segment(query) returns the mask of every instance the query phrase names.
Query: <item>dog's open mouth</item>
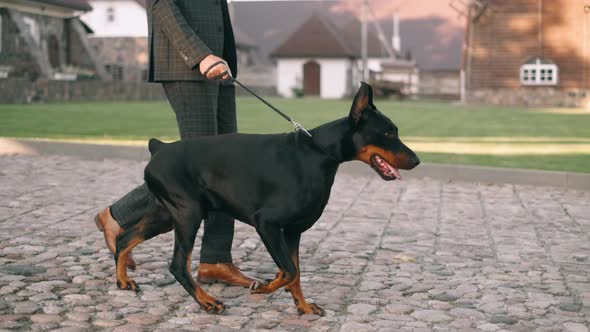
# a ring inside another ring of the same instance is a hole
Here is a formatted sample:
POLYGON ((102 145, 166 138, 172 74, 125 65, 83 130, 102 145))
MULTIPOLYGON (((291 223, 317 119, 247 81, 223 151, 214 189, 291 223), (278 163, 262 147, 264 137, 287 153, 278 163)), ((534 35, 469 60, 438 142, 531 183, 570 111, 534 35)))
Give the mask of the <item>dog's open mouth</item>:
POLYGON ((402 178, 397 168, 393 166, 383 158, 376 154, 373 154, 370 159, 371 161, 371 165, 383 179, 388 181, 397 179, 401 180, 402 178))

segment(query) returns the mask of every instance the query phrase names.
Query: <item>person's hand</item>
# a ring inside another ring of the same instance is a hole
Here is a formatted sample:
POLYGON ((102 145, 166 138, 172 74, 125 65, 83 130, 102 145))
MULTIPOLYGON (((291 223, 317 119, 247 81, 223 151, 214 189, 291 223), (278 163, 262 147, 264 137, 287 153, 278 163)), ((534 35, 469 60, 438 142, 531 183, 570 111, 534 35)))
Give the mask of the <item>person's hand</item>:
POLYGON ((223 63, 216 64, 213 68, 209 70, 206 76, 207 79, 216 80, 225 80, 229 79, 231 75, 231 71, 225 60, 222 59, 212 54, 211 54, 206 57, 200 62, 199 67, 200 72, 204 75, 206 70, 215 63, 220 61, 223 63))

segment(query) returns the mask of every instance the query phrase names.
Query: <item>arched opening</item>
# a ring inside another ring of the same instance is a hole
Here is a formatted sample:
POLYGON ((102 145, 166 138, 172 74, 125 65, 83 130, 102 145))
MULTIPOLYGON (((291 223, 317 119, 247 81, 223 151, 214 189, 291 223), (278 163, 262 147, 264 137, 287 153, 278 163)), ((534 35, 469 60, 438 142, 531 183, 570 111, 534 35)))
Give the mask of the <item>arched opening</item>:
POLYGON ((305 96, 320 96, 320 64, 312 60, 305 63, 303 67, 303 88, 305 96))
POLYGON ((48 50, 47 48, 49 61, 53 68, 59 68, 61 64, 60 57, 59 43, 57 39, 54 35, 51 35, 48 40, 48 50))

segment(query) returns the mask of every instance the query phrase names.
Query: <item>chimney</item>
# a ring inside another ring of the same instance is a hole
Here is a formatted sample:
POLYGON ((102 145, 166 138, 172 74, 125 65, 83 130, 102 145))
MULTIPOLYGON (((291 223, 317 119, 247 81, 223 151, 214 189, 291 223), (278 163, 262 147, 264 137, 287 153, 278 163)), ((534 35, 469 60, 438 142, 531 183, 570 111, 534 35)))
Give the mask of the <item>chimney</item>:
POLYGON ((400 54, 401 50, 401 42, 399 24, 399 16, 396 11, 395 13, 394 11, 393 18, 393 30, 392 43, 392 47, 397 54, 400 54))

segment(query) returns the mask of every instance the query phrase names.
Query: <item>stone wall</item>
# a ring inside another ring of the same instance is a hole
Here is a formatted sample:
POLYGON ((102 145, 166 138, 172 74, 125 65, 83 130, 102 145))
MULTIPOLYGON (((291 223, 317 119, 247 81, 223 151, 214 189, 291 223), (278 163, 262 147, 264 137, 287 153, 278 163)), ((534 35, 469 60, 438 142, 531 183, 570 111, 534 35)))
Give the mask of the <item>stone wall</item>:
POLYGON ((147 37, 90 37, 89 41, 101 61, 113 77, 113 79, 129 81, 141 81, 147 79, 148 53, 147 37), (117 67, 121 68, 120 77, 118 73, 114 73, 117 67))
POLYGON ((585 106, 587 98, 583 95, 590 90, 590 53, 586 42, 590 39, 590 13, 585 8, 586 0, 575 1, 569 0, 496 0, 490 2, 490 6, 479 20, 470 22, 467 31, 468 46, 465 53, 466 87, 468 91, 468 100, 498 104, 517 104, 535 106, 585 106), (539 88, 523 86, 520 81, 520 67, 535 56, 551 61, 557 65, 559 72, 558 85, 539 88))
POLYGON ((532 58, 539 57, 552 60, 559 67, 559 89, 590 89, 590 60, 586 42, 590 36, 590 30, 583 28, 590 23, 590 13, 585 12, 583 1, 559 0, 498 0, 491 3, 490 7, 478 21, 470 23, 467 34, 469 45, 466 62, 468 88, 477 89, 500 88, 520 88, 520 66, 532 58))
MULTIPOLYGON (((276 87, 262 86, 249 86, 247 87, 255 93, 261 96, 277 96, 277 92, 276 87)), ((236 88, 236 95, 238 96, 242 96, 253 97, 252 95, 240 87, 238 85, 236 88)))
MULTIPOLYGON (((71 26, 71 20, 77 20, 77 18, 67 19, 42 15, 20 13, 22 16, 33 20, 36 28, 33 34, 36 51, 48 57, 52 72, 60 72, 71 66, 84 70, 93 71, 95 67, 79 39, 80 38, 73 30, 71 26)), ((23 37, 23 32, 19 30, 13 18, 8 10, 0 8, 0 12, 2 28, 2 52, 0 52, 0 67, 9 68, 7 77, 21 78, 35 80, 43 76, 40 66, 32 54, 32 50, 23 37)))
POLYGON ((56 102, 114 101, 134 101, 165 100, 165 95, 160 84, 153 84, 144 82, 114 81, 108 82, 95 80, 83 81, 60 81, 38 80, 36 82, 20 79, 0 79, 0 104, 56 102))
POLYGON ((590 107, 590 90, 586 91, 582 90, 570 90, 568 91, 559 89, 543 87, 537 88, 503 89, 478 89, 469 91, 467 95, 467 103, 477 103, 512 106, 523 105, 533 107, 590 107))
POLYGON ((442 99, 455 100, 460 99, 460 75, 459 70, 421 70, 419 74, 419 96, 422 97, 442 99))
POLYGON ((41 74, 40 68, 29 51, 27 45, 24 40, 20 37, 19 32, 17 27, 11 19, 6 9, 0 8, 0 12, 2 28, 2 35, 0 36, 2 44, 2 50, 0 53, 0 64, 3 68, 3 71, 7 71, 9 76, 27 78, 33 80, 38 78, 41 74))
MULTIPOLYGON (((0 104, 40 103, 47 102, 75 102, 98 101, 140 101, 165 100, 166 97, 160 84, 149 83, 140 81, 112 81, 108 82, 96 80, 80 81, 68 81, 38 80, 34 82, 22 79, 0 79, 0 104)), ((252 91, 264 96, 276 96, 276 87, 263 86, 248 86, 252 91)), ((252 96, 238 86, 235 91, 238 96, 252 96)))

